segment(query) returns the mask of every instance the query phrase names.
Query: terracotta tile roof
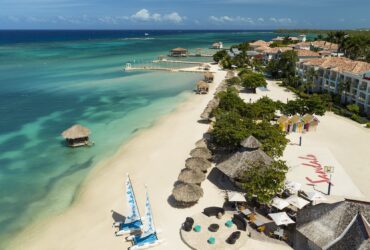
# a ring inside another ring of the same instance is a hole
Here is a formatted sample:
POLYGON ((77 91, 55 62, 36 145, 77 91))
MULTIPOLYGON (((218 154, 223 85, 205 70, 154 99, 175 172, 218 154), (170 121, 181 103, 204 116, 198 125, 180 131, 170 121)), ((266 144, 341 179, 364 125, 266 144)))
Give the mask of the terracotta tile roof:
POLYGON ((266 53, 271 54, 275 54, 280 52, 284 52, 289 50, 293 50, 292 49, 291 47, 276 47, 274 48, 268 48, 270 49, 263 51, 266 53))
POLYGON ((299 49, 294 51, 297 51, 298 57, 320 57, 320 54, 316 52, 308 50, 299 49))
POLYGON ((251 46, 254 47, 268 47, 271 43, 272 42, 268 42, 261 40, 256 41, 248 44, 251 46))
POLYGON ((332 43, 325 41, 315 41, 311 43, 312 45, 312 46, 325 50, 338 50, 338 44, 332 43))
POLYGON ((302 63, 305 65, 309 65, 316 66, 324 68, 329 68, 336 71, 340 72, 344 72, 351 73, 357 75, 370 71, 370 63, 368 63, 360 61, 354 61, 350 59, 342 57, 328 57, 326 58, 316 58, 304 60, 302 63))
POLYGON ((255 48, 255 51, 262 52, 263 52, 270 49, 270 47, 266 46, 262 46, 255 48))

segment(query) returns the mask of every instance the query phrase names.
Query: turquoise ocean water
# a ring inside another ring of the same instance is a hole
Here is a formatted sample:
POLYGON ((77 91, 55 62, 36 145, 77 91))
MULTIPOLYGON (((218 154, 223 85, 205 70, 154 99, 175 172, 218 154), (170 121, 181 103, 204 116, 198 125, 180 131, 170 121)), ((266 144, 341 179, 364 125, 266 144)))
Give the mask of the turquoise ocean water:
POLYGON ((114 31, 106 32, 76 31, 72 32, 62 31, 0 31, 0 249, 4 248, 9 239, 29 224, 42 217, 52 214, 60 213, 70 205, 79 187, 90 170, 100 161, 114 154, 120 146, 142 128, 148 128, 160 117, 175 109, 176 105, 191 95, 196 81, 202 78, 201 74, 189 73, 144 72, 123 72, 124 63, 145 64, 174 47, 197 48, 208 48, 213 42, 222 41, 227 45, 248 40, 263 39, 270 39, 276 35, 271 32, 207 32, 149 31, 150 37, 144 38, 144 31, 114 31), (93 130, 91 138, 96 144, 92 147, 73 149, 65 147, 63 140, 60 135, 62 131, 75 123, 79 123, 93 130))

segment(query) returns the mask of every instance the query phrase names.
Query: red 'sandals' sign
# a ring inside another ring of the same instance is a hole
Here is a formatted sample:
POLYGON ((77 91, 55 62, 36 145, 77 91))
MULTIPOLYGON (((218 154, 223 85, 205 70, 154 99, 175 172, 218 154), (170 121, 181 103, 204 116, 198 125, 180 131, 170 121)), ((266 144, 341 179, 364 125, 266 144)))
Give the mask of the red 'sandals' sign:
MULTIPOLYGON (((301 159, 306 160, 309 162, 307 163, 302 163, 302 165, 314 168, 317 175, 318 176, 314 178, 316 179, 311 179, 310 177, 306 177, 305 179, 312 184, 325 183, 329 183, 330 181, 330 180, 324 170, 322 165, 319 162, 315 156, 311 154, 309 154, 303 157, 298 157, 301 159)), ((334 185, 333 183, 330 184, 334 185)))

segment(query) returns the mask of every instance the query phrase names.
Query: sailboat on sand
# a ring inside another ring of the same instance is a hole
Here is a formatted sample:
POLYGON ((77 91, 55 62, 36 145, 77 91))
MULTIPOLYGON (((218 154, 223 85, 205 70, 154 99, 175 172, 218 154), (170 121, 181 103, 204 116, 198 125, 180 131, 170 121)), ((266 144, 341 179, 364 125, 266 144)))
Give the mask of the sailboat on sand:
POLYGON ((141 234, 137 235, 128 236, 126 239, 128 241, 132 241, 133 245, 133 246, 129 248, 129 250, 133 250, 144 249, 156 246, 162 243, 163 241, 164 240, 159 240, 157 235, 157 231, 154 225, 153 216, 151 206, 150 204, 148 190, 146 193, 146 200, 145 213, 143 230, 141 234))
POLYGON ((118 227, 118 231, 115 232, 115 235, 118 236, 140 232, 143 226, 143 225, 138 208, 135 195, 133 189, 129 175, 127 175, 126 184, 126 198, 128 210, 128 214, 124 221, 122 222, 117 222, 113 224, 113 226, 118 227))

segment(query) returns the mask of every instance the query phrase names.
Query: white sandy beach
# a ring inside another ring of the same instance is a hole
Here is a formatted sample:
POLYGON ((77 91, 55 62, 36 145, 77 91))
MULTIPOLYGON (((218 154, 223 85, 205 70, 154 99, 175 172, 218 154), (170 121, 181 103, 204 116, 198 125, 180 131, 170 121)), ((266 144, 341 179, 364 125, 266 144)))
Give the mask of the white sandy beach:
MULTIPOLYGON (((111 209, 125 215, 124 182, 126 173, 130 174, 141 211, 144 211, 145 193, 144 185, 148 186, 156 225, 161 231, 159 237, 167 241, 154 249, 189 249, 181 242, 179 231, 182 223, 186 217, 202 211, 206 206, 221 206, 224 200, 223 195, 217 187, 207 180, 202 185, 204 192, 204 196, 198 204, 188 209, 181 209, 173 208, 167 201, 178 175, 196 142, 208 130, 208 125, 197 122, 201 113, 208 102, 212 97, 216 87, 224 78, 227 72, 219 71, 218 66, 212 66, 212 71, 216 71, 215 78, 208 95, 194 95, 187 101, 179 106, 176 111, 161 119, 151 128, 140 133, 120 149, 115 156, 95 168, 87 179, 72 206, 62 214, 31 226, 21 233, 10 246, 11 249, 124 249, 130 246, 122 237, 115 237, 112 225, 111 209)), ((284 245, 274 245, 250 239, 244 249, 290 249, 284 245)))
MULTIPOLYGON (((130 246, 122 237, 115 237, 112 225, 111 209, 125 215, 124 191, 123 186, 126 173, 130 173, 141 210, 143 209, 145 195, 144 184, 149 188, 156 226, 161 230, 159 237, 165 239, 165 243, 154 249, 189 249, 181 242, 179 230, 186 216, 191 216, 202 211, 207 206, 221 206, 224 200, 222 192, 213 184, 207 180, 203 182, 204 196, 197 205, 187 209, 178 209, 171 206, 167 200, 171 193, 175 181, 190 151, 194 147, 194 143, 207 131, 208 125, 196 122, 207 103, 212 98, 216 87, 225 76, 226 72, 220 71, 216 65, 211 70, 216 71, 215 80, 208 95, 194 95, 178 107, 176 111, 161 119, 151 128, 143 131, 120 149, 115 156, 95 168, 85 182, 75 202, 67 211, 60 215, 29 227, 13 242, 9 249, 124 249, 130 246)), ((328 112, 324 117, 320 117, 320 124, 316 132, 307 133, 303 135, 303 143, 305 148, 324 148, 330 152, 328 159, 339 164, 342 168, 337 177, 342 189, 346 187, 346 181, 351 180, 353 192, 359 192, 369 199, 368 177, 370 173, 370 156, 369 152, 370 131, 351 121, 328 112)), ((293 93, 284 90, 272 81, 268 81, 268 90, 259 91, 255 94, 241 94, 242 99, 254 101, 259 98, 266 95, 275 100, 285 101, 294 98, 293 93)), ((286 245, 263 242, 248 238, 247 244, 241 249, 291 249, 286 245)), ((283 158, 289 162, 297 158, 297 154, 304 153, 297 145, 288 145, 283 158)), ((289 179, 302 180, 301 171, 292 171, 288 175, 289 179)), ((291 133, 289 137, 293 143, 297 141, 299 134, 291 133)))
MULTIPOLYGON (((311 170, 307 170, 307 167, 302 167, 301 161, 298 161, 298 157, 308 153, 315 153, 323 166, 327 165, 334 166, 334 172, 332 175, 332 181, 334 185, 332 188, 332 195, 343 198, 343 197, 370 200, 369 175, 370 177, 370 129, 366 129, 361 125, 349 119, 328 112, 323 116, 318 116, 320 123, 316 131, 309 132, 304 134, 296 133, 289 133, 288 138, 292 141, 285 150, 283 158, 291 168, 286 178, 302 183, 305 190, 313 190, 313 187, 308 185, 305 177, 309 176, 313 179, 318 176, 311 170), (299 136, 302 136, 302 147, 298 147, 299 136)), ((257 94, 252 94, 240 93, 241 98, 247 102, 251 101, 253 102, 264 96, 267 96, 275 101, 279 100, 283 102, 290 100, 295 99, 294 93, 277 85, 275 81, 268 80, 267 89, 257 89, 257 94)), ((316 186, 317 190, 327 193, 327 183, 321 183, 316 186)))

